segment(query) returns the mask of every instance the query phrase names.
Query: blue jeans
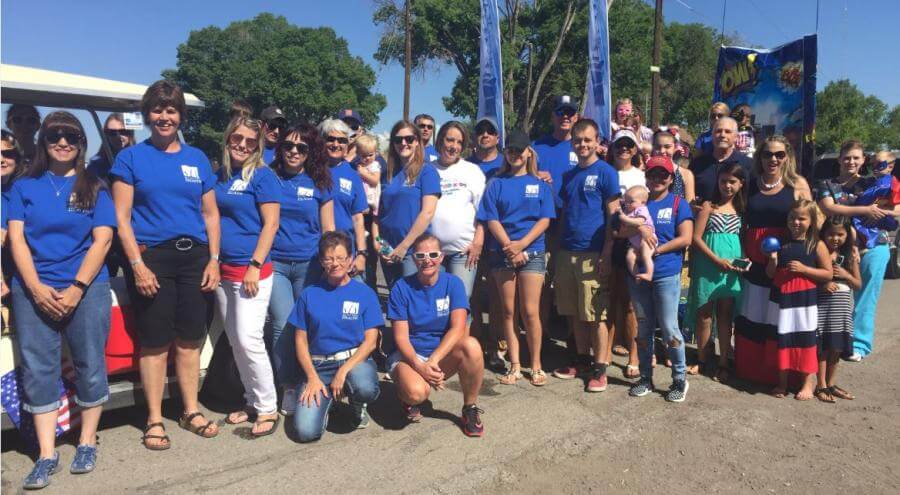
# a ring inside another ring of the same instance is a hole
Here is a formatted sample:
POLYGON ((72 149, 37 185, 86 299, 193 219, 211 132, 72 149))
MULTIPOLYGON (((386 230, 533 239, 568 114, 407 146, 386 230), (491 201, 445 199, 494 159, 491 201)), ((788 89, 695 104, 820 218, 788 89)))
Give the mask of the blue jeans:
POLYGON ((109 396, 105 355, 105 347, 110 330, 112 301, 109 282, 95 282, 88 287, 78 305, 70 316, 59 322, 52 320, 38 308, 29 292, 16 280, 11 287, 13 310, 15 314, 24 394, 23 409, 34 414, 46 413, 59 409, 61 404, 58 383, 61 373, 62 340, 66 339, 75 371, 76 403, 84 408, 97 406, 107 401, 109 396))
POLYGON ((417 270, 415 263, 412 258, 412 256, 409 252, 400 263, 387 263, 382 260, 382 268, 385 277, 388 290, 391 289, 396 281, 403 277, 415 274, 417 270))
POLYGON ((865 357, 872 352, 874 339, 876 310, 883 283, 885 273, 890 257, 890 248, 886 245, 879 245, 865 252, 862 256, 860 267, 862 285, 860 290, 855 292, 855 304, 853 318, 853 352, 865 357))
POLYGON ((291 262, 273 261, 273 285, 269 308, 272 326, 272 363, 277 385, 294 386, 300 379, 300 373, 296 355, 294 335, 292 332, 283 332, 287 319, 303 289, 319 280, 322 272, 321 266, 316 259, 306 261, 295 261, 291 262))
POLYGON ((640 373, 643 378, 653 378, 652 358, 654 353, 654 335, 657 324, 661 330, 663 338, 667 344, 668 354, 672 364, 672 380, 685 380, 685 357, 684 340, 678 325, 678 307, 681 291, 681 278, 679 273, 671 276, 655 280, 650 284, 643 282, 638 285, 631 276, 627 278, 633 305, 638 321, 638 333, 637 337, 640 373))
MULTIPOLYGON (((375 363, 370 357, 350 370, 346 378, 344 390, 351 403, 360 404, 367 404, 375 401, 380 393, 375 363)), ((318 440, 324 433, 327 425, 328 413, 333 401, 333 397, 320 397, 320 403, 317 407, 314 401, 309 408, 298 402, 294 416, 294 423, 300 442, 310 442, 318 440)), ((339 368, 347 361, 345 360, 337 361, 313 361, 316 372, 325 386, 329 386, 339 368)), ((298 399, 301 394, 306 382, 305 377, 298 387, 298 399)))
POLYGON ((477 268, 475 265, 470 269, 466 267, 467 255, 465 252, 455 252, 451 253, 445 253, 442 268, 448 272, 460 278, 464 285, 467 298, 471 297, 476 275, 477 268))

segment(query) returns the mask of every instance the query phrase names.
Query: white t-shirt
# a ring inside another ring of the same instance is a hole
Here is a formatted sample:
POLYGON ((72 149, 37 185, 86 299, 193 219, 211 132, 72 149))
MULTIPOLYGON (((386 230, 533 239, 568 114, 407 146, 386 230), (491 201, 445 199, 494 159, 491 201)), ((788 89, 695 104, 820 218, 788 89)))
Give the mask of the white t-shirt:
POLYGON ((474 239, 475 227, 475 215, 485 189, 485 177, 479 166, 461 159, 450 167, 444 167, 438 162, 433 163, 440 176, 441 186, 441 196, 438 201, 435 214, 431 223, 431 232, 440 240, 444 253, 464 252, 474 239))
MULTIPOLYGON (((376 184, 374 187, 369 185, 364 179, 363 182, 364 190, 367 198, 367 202, 373 214, 377 215, 377 211, 379 203, 381 190, 380 183, 376 184)), ((370 173, 374 173, 380 176, 381 172, 381 164, 376 160, 374 160, 364 168, 370 173)))
POLYGON ((645 174, 643 171, 636 167, 632 167, 627 170, 619 170, 618 175, 620 187, 620 194, 624 194, 631 187, 639 185, 646 185, 645 174))

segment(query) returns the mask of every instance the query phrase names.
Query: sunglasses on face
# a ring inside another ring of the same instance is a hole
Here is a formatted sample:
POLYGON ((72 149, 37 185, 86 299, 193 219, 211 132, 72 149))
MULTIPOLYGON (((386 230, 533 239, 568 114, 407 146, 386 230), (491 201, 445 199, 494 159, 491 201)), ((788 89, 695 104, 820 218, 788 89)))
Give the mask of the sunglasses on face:
POLYGON ((412 135, 408 135, 402 136, 397 135, 392 137, 392 144, 398 145, 404 143, 408 145, 412 145, 416 141, 416 137, 412 135))
POLYGON ((433 124, 429 124, 421 123, 423 124, 418 124, 418 127, 423 130, 432 130, 434 129, 434 125, 433 124))
POLYGON ((20 124, 24 123, 35 124, 39 123, 39 118, 32 116, 12 116, 11 121, 15 124, 20 124))
POLYGON ((351 119, 347 118, 349 119, 342 119, 343 122, 349 126, 351 130, 356 131, 358 131, 361 126, 360 125, 355 119, 351 119))
POLYGON ((285 141, 281 143, 280 148, 281 152, 288 153, 295 149, 296 149, 299 154, 308 154, 309 150, 309 147, 306 143, 300 142, 285 141))
POLYGON ((577 114, 576 110, 565 108, 563 109, 559 109, 554 111, 554 112, 557 117, 568 117, 570 118, 577 114))
POLYGON ((786 156, 786 151, 779 151, 773 152, 766 150, 761 151, 762 159, 770 159, 774 156, 779 160, 783 160, 786 156))
POLYGON ((617 148, 626 149, 633 149, 636 147, 636 143, 633 142, 629 140, 621 140, 617 142, 616 141, 615 145, 617 148))
POLYGON ((713 120, 717 120, 726 116, 725 114, 719 113, 711 113, 710 115, 710 119, 713 120))
POLYGON ((646 179, 659 182, 662 182, 668 179, 672 175, 667 172, 663 170, 655 171, 646 173, 646 179))
POLYGON ((13 148, 11 149, 2 150, 2 157, 4 158, 11 159, 15 159, 17 160, 20 156, 18 151, 13 148))
POLYGON ((126 129, 107 129, 103 132, 109 137, 119 137, 123 136, 130 137, 133 135, 133 131, 126 129))
POLYGON ((476 127, 475 131, 476 135, 488 134, 492 136, 497 136, 498 134, 497 130, 493 126, 487 125, 476 127))
POLYGON ((229 136, 229 144, 233 146, 238 146, 245 142, 246 149, 255 150, 258 145, 258 139, 244 136, 234 133, 229 136))
POLYGON ((414 259, 418 261, 422 261, 427 258, 433 260, 437 259, 443 254, 438 251, 432 251, 430 252, 417 252, 413 254, 414 259))
POLYGON ((277 121, 265 121, 266 126, 270 131, 273 130, 283 130, 285 127, 285 123, 279 120, 275 120, 277 121))
POLYGON ((77 132, 65 131, 49 131, 45 136, 45 141, 49 144, 58 144, 63 138, 69 145, 74 145, 81 142, 83 139, 83 135, 77 132))
POLYGON ((336 142, 342 145, 346 145, 349 143, 349 139, 346 137, 331 136, 327 136, 324 140, 328 143, 332 143, 336 142))

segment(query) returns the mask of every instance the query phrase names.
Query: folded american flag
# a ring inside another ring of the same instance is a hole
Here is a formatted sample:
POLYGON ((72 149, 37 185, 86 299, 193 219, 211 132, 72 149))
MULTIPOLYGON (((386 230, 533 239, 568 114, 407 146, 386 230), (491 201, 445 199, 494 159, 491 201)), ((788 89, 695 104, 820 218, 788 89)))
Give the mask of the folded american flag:
MULTIPOLYGON (((23 395, 20 367, 16 368, 0 377, 0 402, 12 423, 18 428, 23 438, 32 446, 37 445, 35 428, 32 415, 22 408, 21 399, 23 395)), ((61 404, 57 421, 56 436, 58 437, 81 423, 80 411, 74 400, 75 388, 73 381, 75 376, 74 369, 69 359, 65 359, 62 364, 62 375, 58 382, 61 404)))

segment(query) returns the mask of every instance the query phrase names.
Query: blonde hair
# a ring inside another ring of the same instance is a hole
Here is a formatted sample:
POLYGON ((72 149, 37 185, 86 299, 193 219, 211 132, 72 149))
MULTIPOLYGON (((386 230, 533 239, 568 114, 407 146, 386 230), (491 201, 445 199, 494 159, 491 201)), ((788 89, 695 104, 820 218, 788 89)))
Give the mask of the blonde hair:
POLYGON ((800 198, 794 202, 788 215, 788 221, 790 221, 794 214, 794 211, 799 210, 805 211, 810 217, 810 225, 805 237, 805 248, 807 253, 811 253, 815 251, 818 241, 819 243, 820 217, 818 205, 814 201, 800 198))
POLYGON ((229 123, 224 133, 224 141, 222 161, 223 177, 224 182, 230 180, 232 176, 231 162, 229 146, 229 138, 239 126, 243 126, 256 133, 257 143, 257 148, 253 151, 245 162, 241 172, 241 177, 244 182, 249 182, 254 174, 256 169, 267 166, 263 159, 263 148, 261 126, 260 120, 240 115, 233 118, 229 123))
POLYGON ((710 114, 714 110, 722 110, 725 115, 726 113, 726 116, 730 115, 731 112, 729 107, 726 103, 722 102, 716 102, 711 105, 710 110, 710 114))
POLYGON ((369 153, 377 151, 378 145, 377 139, 373 135, 369 134, 363 134, 356 138, 356 145, 357 153, 369 153))
POLYGON ((796 159, 791 145, 787 138, 782 135, 774 135, 765 139, 758 152, 754 154, 754 159, 753 172, 757 177, 761 177, 763 169, 762 162, 762 151, 765 150, 767 145, 773 142, 779 143, 783 145, 786 153, 786 157, 781 167, 782 177, 783 184, 794 188, 801 178, 797 172, 796 159))
MULTIPOLYGON (((538 169, 537 160, 537 154, 530 145, 525 150, 529 151, 530 155, 526 162, 526 173, 536 177, 538 169)), ((498 177, 510 173, 512 168, 508 161, 504 151, 504 158, 503 163, 497 173, 498 177)))
POLYGON ((394 177, 397 171, 404 168, 402 159, 397 151, 394 142, 394 138, 400 130, 407 129, 411 131, 416 139, 415 141, 416 145, 413 155, 406 166, 406 184, 414 184, 424 165, 424 152, 420 128, 407 120, 400 120, 391 128, 390 137, 389 150, 387 163, 388 167, 388 177, 394 177))

